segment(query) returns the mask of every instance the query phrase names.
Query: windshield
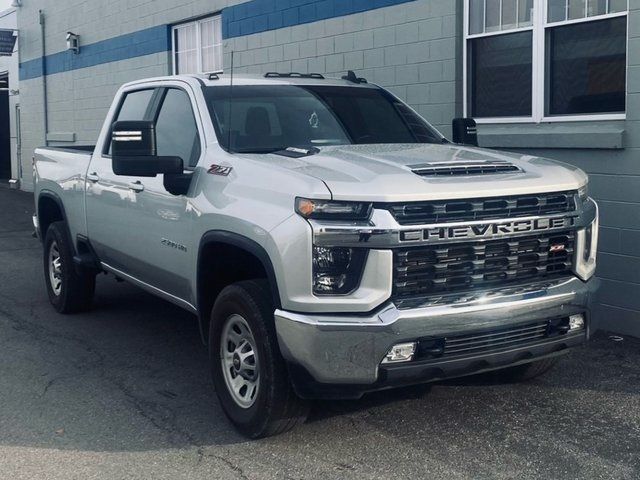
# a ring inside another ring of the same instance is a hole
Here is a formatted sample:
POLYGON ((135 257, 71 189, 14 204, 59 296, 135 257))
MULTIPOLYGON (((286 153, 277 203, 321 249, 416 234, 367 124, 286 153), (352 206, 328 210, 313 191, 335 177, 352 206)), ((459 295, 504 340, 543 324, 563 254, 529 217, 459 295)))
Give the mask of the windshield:
POLYGON ((204 87, 205 97, 216 128, 220 143, 225 149, 240 153, 265 153, 292 148, 309 148, 333 145, 368 144, 427 143, 441 143, 445 141, 441 135, 408 107, 383 90, 376 88, 358 88, 342 86, 312 86, 270 85, 248 86, 233 86, 233 102, 230 102, 231 87, 204 87))

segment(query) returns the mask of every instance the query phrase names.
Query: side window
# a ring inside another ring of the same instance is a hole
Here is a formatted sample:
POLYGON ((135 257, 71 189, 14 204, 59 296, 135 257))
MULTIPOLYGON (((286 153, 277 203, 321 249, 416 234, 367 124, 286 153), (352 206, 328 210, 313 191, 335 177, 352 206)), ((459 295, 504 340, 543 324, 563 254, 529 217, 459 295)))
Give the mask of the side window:
MULTIPOLYGON (((152 97, 154 93, 154 89, 148 89, 139 91, 131 92, 126 94, 114 121, 140 121, 144 119, 152 97)), ((108 144, 107 154, 111 155, 111 140, 108 144)))
POLYGON ((154 92, 151 88, 150 90, 145 90, 128 93, 125 97, 115 121, 139 121, 144 120, 147 109, 154 92))
POLYGON ((175 156, 183 159, 185 166, 196 167, 201 152, 200 139, 190 99, 187 93, 178 89, 169 89, 166 94, 156 122, 156 131, 157 151, 159 156, 175 156))

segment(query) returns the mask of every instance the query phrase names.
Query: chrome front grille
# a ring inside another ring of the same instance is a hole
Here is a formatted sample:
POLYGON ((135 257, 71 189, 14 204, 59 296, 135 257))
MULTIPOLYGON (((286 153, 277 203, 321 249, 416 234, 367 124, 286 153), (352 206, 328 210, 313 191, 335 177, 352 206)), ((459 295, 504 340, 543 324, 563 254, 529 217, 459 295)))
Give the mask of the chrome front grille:
POLYGON ((552 277, 570 276, 572 272, 575 242, 575 235, 573 231, 565 232, 478 242, 399 248, 394 251, 394 299, 401 302, 405 299, 499 287, 526 281, 540 281, 552 277))
POLYGON ((389 210, 399 224, 404 225, 412 225, 499 219, 560 214, 576 211, 577 191, 537 194, 473 199, 383 204, 377 205, 376 208, 389 210))

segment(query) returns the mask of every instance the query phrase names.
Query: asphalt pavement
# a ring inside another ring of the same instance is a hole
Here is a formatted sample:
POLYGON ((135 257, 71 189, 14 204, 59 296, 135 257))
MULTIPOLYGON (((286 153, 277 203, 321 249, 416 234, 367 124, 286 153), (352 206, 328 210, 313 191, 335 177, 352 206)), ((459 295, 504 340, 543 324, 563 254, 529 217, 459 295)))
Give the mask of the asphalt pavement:
POLYGON ((491 377, 469 378, 435 385, 428 391, 408 389, 377 394, 355 402, 321 402, 314 405, 309 421, 291 433, 260 441, 248 441, 236 433, 222 412, 209 377, 206 352, 200 341, 195 317, 134 287, 105 276, 99 278, 94 310, 80 315, 60 316, 50 307, 44 286, 40 243, 31 237, 32 196, 0 187, 0 480, 117 479, 490 479, 640 479, 640 341, 602 333, 586 347, 573 351, 548 375, 524 384, 508 384, 491 377))

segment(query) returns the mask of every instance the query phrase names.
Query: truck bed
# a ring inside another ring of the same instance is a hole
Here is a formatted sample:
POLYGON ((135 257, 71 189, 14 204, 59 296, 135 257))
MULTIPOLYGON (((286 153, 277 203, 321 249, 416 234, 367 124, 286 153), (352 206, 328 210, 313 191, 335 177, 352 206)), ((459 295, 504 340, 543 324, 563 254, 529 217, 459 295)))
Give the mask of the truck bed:
POLYGON ((35 190, 36 199, 40 198, 40 193, 45 192, 48 197, 64 200, 65 212, 70 232, 73 238, 79 234, 86 234, 84 199, 85 182, 87 170, 95 147, 90 145, 60 147, 43 147, 35 150, 35 190))

